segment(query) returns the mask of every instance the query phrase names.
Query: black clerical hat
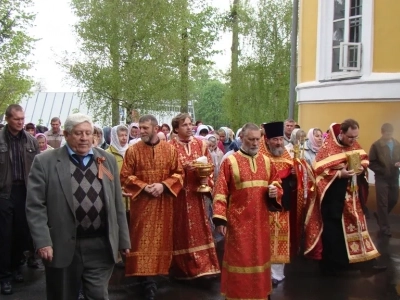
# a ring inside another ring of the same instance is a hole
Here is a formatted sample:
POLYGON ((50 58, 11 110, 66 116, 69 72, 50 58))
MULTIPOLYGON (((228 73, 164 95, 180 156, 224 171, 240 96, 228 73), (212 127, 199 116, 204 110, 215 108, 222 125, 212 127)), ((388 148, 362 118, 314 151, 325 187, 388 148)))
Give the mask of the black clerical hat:
POLYGON ((272 122, 270 123, 264 123, 263 126, 266 136, 268 139, 278 137, 282 137, 284 134, 284 122, 272 122))

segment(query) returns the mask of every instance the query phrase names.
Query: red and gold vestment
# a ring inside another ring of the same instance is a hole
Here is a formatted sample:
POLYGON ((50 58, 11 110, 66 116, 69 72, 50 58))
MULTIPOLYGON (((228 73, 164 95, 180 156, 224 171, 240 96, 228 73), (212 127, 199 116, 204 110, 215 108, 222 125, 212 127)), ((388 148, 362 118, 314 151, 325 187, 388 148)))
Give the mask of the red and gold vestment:
MULTIPOLYGON (((208 213, 202 193, 197 192, 200 182, 195 170, 189 166, 198 158, 202 156, 207 156, 209 163, 213 163, 205 142, 192 136, 188 142, 182 142, 175 138, 170 143, 177 150, 179 159, 185 171, 184 187, 180 192, 174 204, 174 247, 172 269, 172 273, 176 278, 185 279, 190 279, 202 276, 216 274, 220 273, 219 266, 208 213)), ((213 184, 210 176, 209 185, 213 184)))
POLYGON ((344 241, 348 260, 348 262, 353 263, 370 260, 380 255, 379 254, 369 235, 366 220, 361 205, 359 197, 359 186, 354 186, 354 180, 350 179, 341 179, 339 175, 341 169, 347 167, 347 155, 350 154, 358 153, 360 157, 362 166, 366 169, 369 163, 367 154, 356 141, 350 146, 344 146, 338 142, 337 137, 340 131, 340 124, 332 124, 328 135, 317 155, 314 167, 318 192, 318 197, 316 202, 309 205, 305 224, 306 233, 305 240, 305 255, 311 258, 317 259, 321 259, 323 250, 322 236, 324 229, 323 214, 322 207, 330 204, 325 202, 333 194, 342 193, 343 198, 337 200, 344 206, 338 220, 341 224, 344 237, 344 241), (335 185, 340 181, 344 181, 343 191, 338 191, 335 185))
POLYGON ((120 177, 122 187, 126 193, 131 193, 130 226, 131 252, 127 254, 125 270, 127 276, 146 276, 162 274, 168 275, 171 263, 173 247, 173 202, 183 185, 183 170, 178 158, 177 150, 163 140, 153 146, 140 141, 126 151, 120 177), (144 191, 145 186, 155 183, 161 183, 165 186, 162 195, 156 198, 144 191))
MULTIPOLYGON (((290 263, 290 220, 289 211, 283 210, 282 212, 270 213, 271 250, 271 262, 275 264, 286 263, 290 263)), ((291 175, 291 171, 293 167, 293 161, 290 155, 285 148, 282 156, 278 157, 272 155, 267 147, 266 143, 263 139, 260 145, 260 152, 270 158, 278 173, 281 181, 288 180, 291 175)), ((292 197, 292 192, 289 187, 285 189, 284 183, 282 185, 284 189, 283 193, 290 193, 290 197, 292 197)))
POLYGON ((227 231, 225 239, 225 250, 222 268, 221 293, 228 299, 266 299, 271 292, 271 259, 269 213, 267 205, 268 193, 268 186, 272 184, 278 187, 277 205, 279 204, 282 193, 279 176, 274 166, 268 158, 260 153, 252 157, 240 151, 229 156, 222 164, 214 192, 213 208, 214 212, 213 219, 217 226, 221 222, 227 226, 227 231))

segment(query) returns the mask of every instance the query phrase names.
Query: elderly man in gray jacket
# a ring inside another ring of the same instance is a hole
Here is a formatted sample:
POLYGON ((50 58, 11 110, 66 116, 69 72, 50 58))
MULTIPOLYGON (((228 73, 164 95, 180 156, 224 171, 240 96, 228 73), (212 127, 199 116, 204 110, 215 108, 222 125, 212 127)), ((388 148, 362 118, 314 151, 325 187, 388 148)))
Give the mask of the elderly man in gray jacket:
POLYGON ((61 148, 39 154, 34 160, 28 181, 28 192, 26 208, 27 219, 36 248, 45 265, 46 273, 47 300, 76 300, 81 282, 86 298, 90 300, 108 299, 108 285, 119 250, 124 254, 129 253, 130 243, 127 222, 122 200, 118 169, 114 156, 100 149, 92 148, 93 136, 93 124, 91 118, 82 114, 74 114, 69 116, 65 122, 64 134, 67 144, 61 148))

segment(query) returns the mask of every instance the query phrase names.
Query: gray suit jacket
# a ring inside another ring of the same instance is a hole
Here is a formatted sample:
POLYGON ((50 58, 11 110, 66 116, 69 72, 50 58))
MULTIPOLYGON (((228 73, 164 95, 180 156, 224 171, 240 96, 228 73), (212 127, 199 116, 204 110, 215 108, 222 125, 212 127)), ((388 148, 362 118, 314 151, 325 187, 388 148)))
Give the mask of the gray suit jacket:
MULTIPOLYGON (((45 264, 51 267, 60 268, 67 267, 72 262, 76 241, 76 220, 74 210, 72 190, 71 186, 70 159, 65 145, 58 149, 50 150, 36 156, 32 165, 28 180, 26 209, 27 219, 36 250, 47 246, 53 246, 53 259, 51 263, 45 264)), ((93 148, 94 158, 94 164, 99 156, 106 159, 103 164, 115 176, 112 181, 104 174, 102 179, 108 223, 108 237, 115 262, 117 262, 118 250, 130 249, 130 240, 125 210, 123 206, 119 172, 114 156, 101 149, 93 148)))

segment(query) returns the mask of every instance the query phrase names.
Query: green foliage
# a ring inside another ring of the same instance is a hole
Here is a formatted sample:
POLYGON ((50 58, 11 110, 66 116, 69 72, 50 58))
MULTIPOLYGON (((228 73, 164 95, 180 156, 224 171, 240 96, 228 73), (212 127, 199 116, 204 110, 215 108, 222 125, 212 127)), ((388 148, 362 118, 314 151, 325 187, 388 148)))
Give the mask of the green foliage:
POLYGON ((130 111, 134 109, 147 110, 156 110, 170 104, 180 104, 186 107, 193 84, 192 70, 198 65, 211 65, 209 58, 213 53, 212 44, 218 36, 216 29, 218 24, 217 19, 213 17, 215 12, 207 5, 205 0, 173 0, 169 1, 149 0, 125 1, 103 0, 96 1, 72 0, 71 5, 79 20, 75 27, 75 31, 79 40, 79 53, 66 55, 60 63, 67 71, 74 83, 82 87, 87 104, 94 110, 97 117, 105 119, 112 114, 112 121, 114 125, 119 123, 119 105, 130 111))
POLYGON ((0 111, 4 111, 5 107, 12 103, 18 103, 23 96, 28 94, 34 82, 24 73, 32 67, 32 63, 28 58, 32 50, 35 40, 26 33, 27 29, 32 26, 35 15, 27 11, 32 4, 31 0, 2 0, 0 3, 0 111))
POLYGON ((239 61, 236 71, 233 67, 230 74, 231 80, 231 87, 224 99, 224 105, 235 128, 241 126, 247 122, 254 122, 258 124, 271 121, 285 119, 287 115, 290 71, 290 42, 292 7, 292 1, 288 0, 277 1, 271 0, 258 0, 257 5, 251 9, 241 10, 251 14, 251 18, 243 18, 249 22, 249 26, 242 25, 240 35, 244 45, 247 45, 247 51, 242 51, 239 56, 239 61))
POLYGON ((211 125, 216 129, 226 125, 227 123, 226 115, 223 109, 222 104, 222 100, 228 88, 227 84, 224 84, 218 80, 214 79, 209 79, 207 82, 203 83, 199 91, 199 96, 198 100, 195 104, 196 118, 203 121, 201 123, 211 125))

